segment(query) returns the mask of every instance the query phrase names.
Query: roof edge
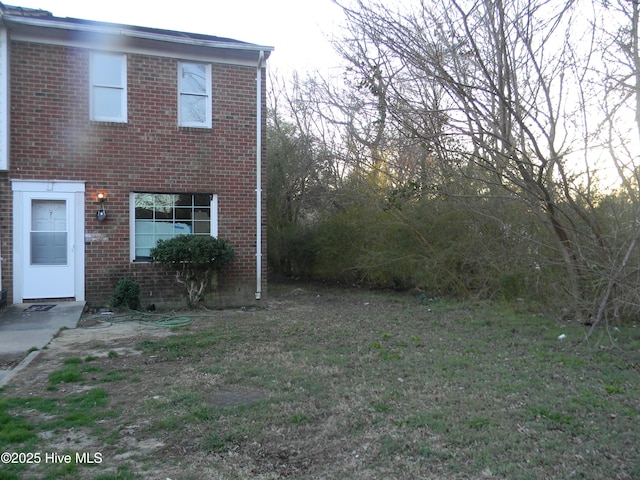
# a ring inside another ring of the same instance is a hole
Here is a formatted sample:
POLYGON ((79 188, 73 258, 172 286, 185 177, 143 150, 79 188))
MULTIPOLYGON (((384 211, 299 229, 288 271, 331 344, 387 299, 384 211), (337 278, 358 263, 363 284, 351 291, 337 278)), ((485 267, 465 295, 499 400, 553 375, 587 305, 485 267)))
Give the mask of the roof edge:
POLYGON ((144 27, 137 27, 128 25, 67 18, 54 17, 50 12, 43 10, 22 9, 22 7, 9 7, 0 3, 0 21, 6 25, 12 24, 65 30, 118 36, 173 43, 219 49, 265 52, 268 57, 275 47, 248 43, 236 40, 220 38, 202 34, 191 34, 187 32, 182 32, 144 27), (25 11, 26 15, 12 13, 17 10, 25 11))

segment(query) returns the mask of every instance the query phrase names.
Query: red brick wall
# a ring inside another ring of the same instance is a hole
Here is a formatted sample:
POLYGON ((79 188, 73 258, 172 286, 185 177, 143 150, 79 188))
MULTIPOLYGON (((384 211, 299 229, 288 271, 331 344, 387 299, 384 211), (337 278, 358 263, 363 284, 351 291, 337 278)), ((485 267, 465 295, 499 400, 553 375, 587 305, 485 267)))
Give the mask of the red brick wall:
MULTIPOLYGON (((235 250, 236 258, 219 277, 218 291, 209 298, 216 304, 245 304, 254 300, 256 253, 255 209, 256 121, 256 68, 221 64, 212 64, 213 129, 177 127, 177 60, 138 54, 127 54, 128 92, 128 120, 126 124, 89 121, 89 50, 21 42, 11 42, 11 135, 10 172, 0 173, 0 225, 2 229, 3 285, 11 290, 12 281, 11 179, 56 180, 80 180, 86 182, 85 232, 90 240, 85 243, 86 301, 93 306, 107 305, 116 281, 126 276, 133 276, 141 285, 143 303, 167 304, 180 301, 180 291, 173 277, 156 265, 130 263, 129 194, 134 191, 175 193, 204 192, 218 194, 219 236, 228 240, 235 250), (95 220, 97 190, 106 190, 108 219, 101 224, 95 220)), ((266 265, 265 234, 263 229, 263 260, 266 265)))

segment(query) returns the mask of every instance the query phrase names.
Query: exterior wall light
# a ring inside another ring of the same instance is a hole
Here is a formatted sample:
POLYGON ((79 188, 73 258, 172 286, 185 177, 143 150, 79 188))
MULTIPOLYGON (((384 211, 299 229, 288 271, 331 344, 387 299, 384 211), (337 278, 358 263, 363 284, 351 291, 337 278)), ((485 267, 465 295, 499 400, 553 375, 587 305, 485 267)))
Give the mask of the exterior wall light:
POLYGON ((97 195, 97 199, 99 203, 99 208, 97 212, 96 213, 96 220, 99 222, 103 222, 107 217, 107 213, 104 207, 104 203, 107 199, 107 192, 105 191, 100 191, 97 195))

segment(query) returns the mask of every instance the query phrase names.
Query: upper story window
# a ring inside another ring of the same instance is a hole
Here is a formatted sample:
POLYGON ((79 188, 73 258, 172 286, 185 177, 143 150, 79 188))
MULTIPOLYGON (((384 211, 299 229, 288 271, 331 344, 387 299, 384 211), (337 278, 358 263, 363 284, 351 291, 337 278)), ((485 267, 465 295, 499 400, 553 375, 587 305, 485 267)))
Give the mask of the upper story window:
POLYGON ((127 57, 123 54, 101 53, 92 52, 91 56, 90 77, 90 112, 91 120, 110 122, 127 122, 127 57))
POLYGON ((179 64, 178 73, 178 81, 179 103, 178 109, 179 121, 180 126, 190 127, 211 128, 212 124, 212 102, 211 65, 195 63, 187 63, 183 62, 179 64))

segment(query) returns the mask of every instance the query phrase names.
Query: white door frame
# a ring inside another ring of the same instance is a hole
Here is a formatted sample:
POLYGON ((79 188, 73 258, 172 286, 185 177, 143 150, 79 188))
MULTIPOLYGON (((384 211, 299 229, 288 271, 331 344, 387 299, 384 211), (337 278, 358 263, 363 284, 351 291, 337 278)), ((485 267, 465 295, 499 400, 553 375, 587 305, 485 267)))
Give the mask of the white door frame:
POLYGON ((34 193, 43 192, 50 194, 60 193, 73 194, 74 209, 72 213, 74 229, 69 240, 72 244, 73 259, 75 267, 74 276, 74 296, 76 301, 85 301, 85 260, 84 235, 85 183, 80 181, 60 181, 12 180, 13 202, 13 303, 22 303, 24 299, 23 292, 23 286, 25 263, 25 249, 29 244, 24 237, 25 228, 26 208, 31 208, 30 202, 24 201, 34 193))

